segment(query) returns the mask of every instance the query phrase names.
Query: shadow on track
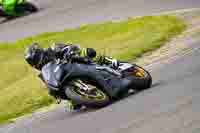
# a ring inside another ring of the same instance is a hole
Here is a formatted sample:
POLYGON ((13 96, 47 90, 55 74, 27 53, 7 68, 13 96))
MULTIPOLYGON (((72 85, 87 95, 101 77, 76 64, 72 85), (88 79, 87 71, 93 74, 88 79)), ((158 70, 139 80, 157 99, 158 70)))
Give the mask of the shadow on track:
POLYGON ((139 91, 132 91, 132 90, 126 94, 125 94, 117 100, 112 103, 113 104, 119 101, 123 100, 132 96, 138 94, 147 90, 153 89, 155 87, 159 86, 163 84, 162 80, 161 82, 157 82, 153 84, 152 85, 150 88, 139 91))
POLYGON ((1 19, 0 24, 3 24, 12 20, 17 19, 15 18, 6 18, 2 20, 1 19))
MULTIPOLYGON (((113 104, 115 104, 120 101, 129 97, 138 93, 140 92, 130 92, 126 94, 125 94, 121 97, 119 99, 115 100, 111 103, 105 107, 97 108, 91 108, 85 107, 79 110, 73 111, 69 111, 65 110, 66 114, 68 117, 66 118, 70 119, 68 118, 73 118, 77 116, 83 115, 88 113, 95 112, 102 109, 109 107, 113 104)), ((62 117, 62 119, 65 119, 65 117, 62 117)), ((60 118, 59 119, 60 121, 60 118)))
POLYGON ((83 109, 71 112, 70 113, 71 117, 75 117, 74 116, 83 114, 98 111, 96 110, 100 110, 110 106, 113 104, 117 104, 118 102, 126 99, 130 97, 145 91, 148 90, 149 90, 155 87, 159 86, 163 84, 163 82, 158 82, 153 84, 152 84, 151 88, 146 89, 139 91, 132 91, 132 90, 129 92, 125 94, 118 99, 114 100, 112 103, 105 107, 93 109, 94 108, 83 108, 83 109))

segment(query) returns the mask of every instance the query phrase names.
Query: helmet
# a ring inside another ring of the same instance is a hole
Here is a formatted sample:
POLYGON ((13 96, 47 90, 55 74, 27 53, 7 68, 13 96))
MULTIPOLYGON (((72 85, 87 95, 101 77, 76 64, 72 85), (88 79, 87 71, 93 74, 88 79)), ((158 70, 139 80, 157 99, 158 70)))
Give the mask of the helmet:
POLYGON ((43 60, 44 60, 45 55, 44 57, 45 52, 44 51, 37 43, 33 43, 33 44, 27 47, 25 51, 25 55, 24 55, 26 62, 35 68, 41 70, 41 69, 43 66, 44 65, 45 65, 43 60))
POLYGON ((87 56, 91 58, 95 58, 96 56, 96 51, 92 48, 87 48, 87 56))

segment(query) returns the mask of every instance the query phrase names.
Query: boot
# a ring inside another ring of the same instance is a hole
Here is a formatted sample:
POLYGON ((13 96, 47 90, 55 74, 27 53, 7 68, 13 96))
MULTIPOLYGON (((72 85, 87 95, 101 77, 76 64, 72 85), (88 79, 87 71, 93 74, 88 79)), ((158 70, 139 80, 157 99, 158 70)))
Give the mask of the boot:
POLYGON ((101 65, 107 65, 114 69, 117 69, 118 68, 120 63, 119 64, 118 60, 111 57, 102 56, 98 56, 100 57, 97 57, 96 62, 101 65))
POLYGON ((82 105, 78 104, 76 104, 70 100, 67 100, 66 106, 66 110, 69 111, 77 111, 81 109, 82 107, 82 105))

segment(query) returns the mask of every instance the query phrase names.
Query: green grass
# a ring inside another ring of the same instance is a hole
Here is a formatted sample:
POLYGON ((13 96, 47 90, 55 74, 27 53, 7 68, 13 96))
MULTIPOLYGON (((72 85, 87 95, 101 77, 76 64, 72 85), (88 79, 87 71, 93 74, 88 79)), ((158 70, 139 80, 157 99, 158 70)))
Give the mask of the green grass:
POLYGON ((37 72, 30 67, 24 62, 23 57, 23 52, 25 47, 35 41, 39 42, 42 46, 46 47, 53 42, 66 42, 78 44, 81 44, 81 47, 92 47, 96 49, 101 53, 106 53, 106 55, 113 56, 125 60, 129 61, 134 59, 140 56, 146 52, 156 49, 162 45, 172 37, 180 33, 185 29, 185 25, 183 21, 178 19, 173 16, 148 16, 135 19, 129 19, 124 21, 118 22, 108 22, 101 24, 87 25, 74 29, 67 29, 62 32, 58 32, 46 33, 24 39, 17 41, 13 44, 3 43, 0 46, 0 67, 1 65, 0 74, 0 123, 4 123, 11 119, 34 111, 39 108, 50 104, 55 100, 47 95, 47 91, 41 81, 37 77, 37 72))

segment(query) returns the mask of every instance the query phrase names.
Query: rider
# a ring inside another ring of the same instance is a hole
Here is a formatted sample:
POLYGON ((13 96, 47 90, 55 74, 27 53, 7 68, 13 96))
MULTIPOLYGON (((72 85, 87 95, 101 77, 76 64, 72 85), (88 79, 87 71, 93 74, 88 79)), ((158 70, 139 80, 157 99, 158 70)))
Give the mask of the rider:
MULTIPOLYGON (((101 65, 105 64, 106 65, 110 65, 110 67, 115 68, 117 68, 119 64, 117 60, 110 57, 100 56, 96 57, 96 51, 92 48, 83 48, 81 49, 79 45, 65 44, 54 44, 50 47, 45 49, 41 48, 36 42, 28 47, 27 48, 25 52, 25 59, 30 65, 39 70, 41 70, 43 66, 49 62, 54 60, 59 61, 63 61, 71 59, 71 60, 84 63, 91 63, 95 61, 97 63, 101 65), (96 58, 96 59, 93 58, 97 57, 96 58)), ((78 109, 81 107, 79 106, 69 102, 69 107, 73 109, 78 109)))
POLYGON ((110 67, 115 68, 117 68, 119 64, 117 60, 110 57, 102 56, 100 56, 96 57, 96 51, 92 48, 83 48, 81 49, 79 45, 65 44, 60 44, 62 43, 56 44, 54 44, 50 47, 46 49, 41 48, 37 43, 34 43, 28 47, 27 48, 25 54, 25 58, 28 63, 35 68, 39 70, 41 70, 42 67, 49 62, 55 60, 53 59, 62 60, 66 60, 71 59, 74 61, 85 63, 90 63, 95 62, 101 65, 105 64, 106 65, 110 65, 110 67), (93 58, 97 57, 96 58, 96 59, 93 58))
POLYGON ((23 9, 21 5, 24 3, 24 0, 0 0, 0 5, 2 6, 2 10, 4 10, 0 12, 1 15, 6 16, 21 16, 19 15, 23 14, 23 9))

